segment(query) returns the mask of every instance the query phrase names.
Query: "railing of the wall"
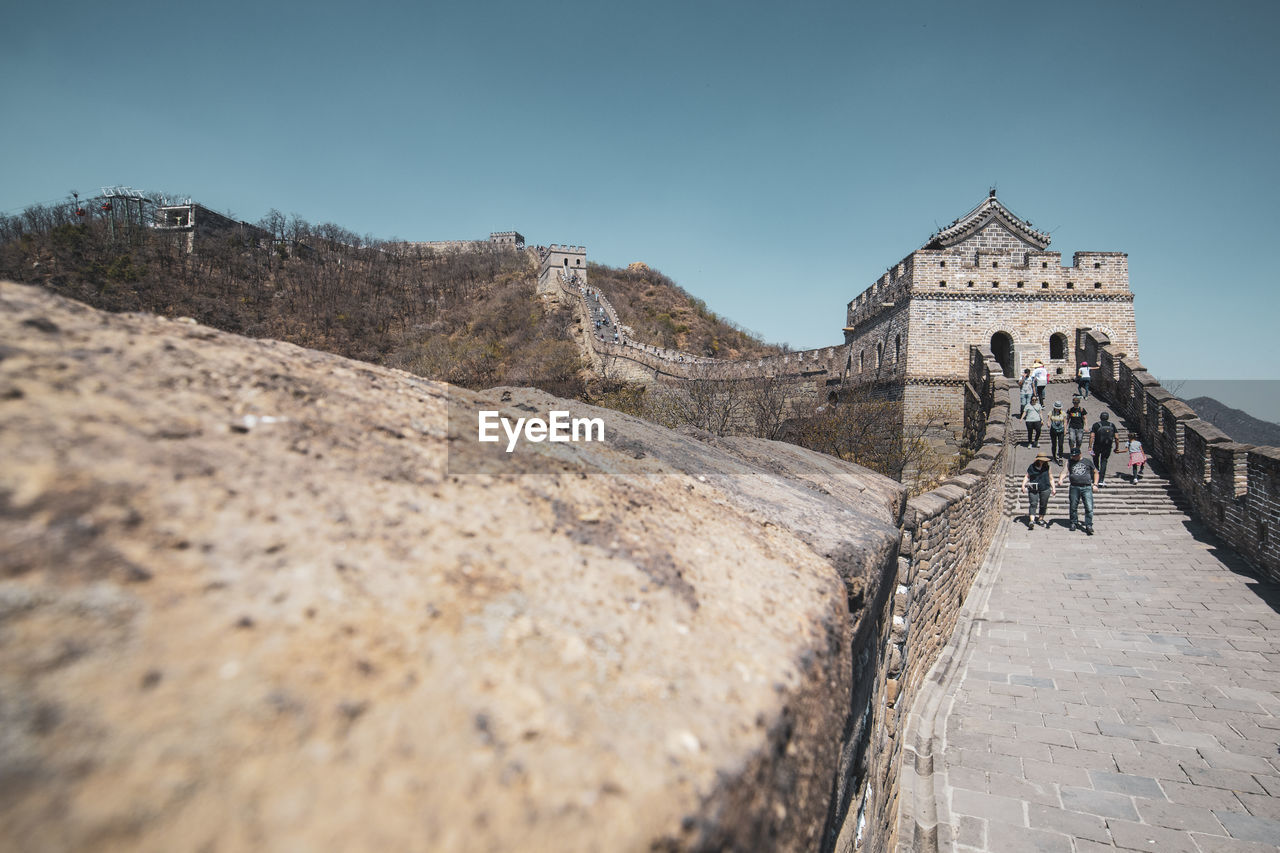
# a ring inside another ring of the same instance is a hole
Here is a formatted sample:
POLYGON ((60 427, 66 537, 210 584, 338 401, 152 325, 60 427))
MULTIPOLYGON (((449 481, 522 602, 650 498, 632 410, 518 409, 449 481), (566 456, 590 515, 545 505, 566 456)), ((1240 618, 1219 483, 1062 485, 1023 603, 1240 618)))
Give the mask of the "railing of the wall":
POLYGON ((1244 557, 1261 575, 1280 582, 1280 448, 1239 443, 1214 425, 1200 418, 1192 408, 1172 394, 1135 359, 1124 356, 1100 331, 1084 329, 1077 331, 1076 359, 1098 365, 1092 372, 1092 385, 1139 436, 1146 453, 1163 466, 1172 482, 1183 493, 1196 516, 1244 557))

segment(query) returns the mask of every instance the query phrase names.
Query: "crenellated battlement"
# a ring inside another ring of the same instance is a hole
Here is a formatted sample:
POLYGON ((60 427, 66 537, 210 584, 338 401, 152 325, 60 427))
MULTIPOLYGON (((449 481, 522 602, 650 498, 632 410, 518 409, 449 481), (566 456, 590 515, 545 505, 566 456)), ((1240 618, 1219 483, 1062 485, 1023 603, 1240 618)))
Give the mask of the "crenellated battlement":
POLYGON ((1114 301, 1117 296, 1129 296, 1127 253, 1120 252, 1081 251, 1074 253, 1070 266, 1063 265, 1061 253, 1045 251, 1020 251, 1004 249, 938 250, 920 249, 892 268, 847 304, 846 327, 857 329, 902 298, 914 295, 988 299, 992 292, 1015 299, 1039 300, 1099 296, 1114 301))
MULTIPOLYGON (((840 389, 863 385, 896 390, 906 418, 928 410, 963 411, 972 346, 989 348, 1007 377, 1038 361, 1047 366, 1052 381, 1072 381, 1077 367, 1071 341, 1075 329, 1086 326, 1105 330, 1127 355, 1138 355, 1127 254, 1119 251, 1077 251, 1066 266, 1060 252, 1048 250, 1049 237, 1013 215, 993 196, 892 266, 847 304, 843 344, 736 362, 702 358, 641 343, 619 328, 610 307, 611 332, 591 337, 593 364, 608 358, 633 364, 632 374, 659 381, 716 380, 787 377, 821 398, 839 397, 840 389)), ((540 291, 579 295, 586 292, 585 248, 556 244, 541 249, 540 291)), ((957 448, 963 444, 963 420, 957 414, 944 425, 945 442, 957 448)), ((592 297, 607 307, 607 300, 599 293, 592 297)))
POLYGON ((1216 426, 1200 418, 1190 406, 1166 390, 1136 358, 1114 344, 1106 333, 1092 329, 1080 329, 1076 336, 1077 356, 1093 365, 1092 385, 1139 436, 1146 454, 1159 462, 1191 505, 1193 513, 1273 581, 1280 581, 1280 539, 1275 528, 1275 520, 1280 517, 1280 448, 1237 443, 1216 426))

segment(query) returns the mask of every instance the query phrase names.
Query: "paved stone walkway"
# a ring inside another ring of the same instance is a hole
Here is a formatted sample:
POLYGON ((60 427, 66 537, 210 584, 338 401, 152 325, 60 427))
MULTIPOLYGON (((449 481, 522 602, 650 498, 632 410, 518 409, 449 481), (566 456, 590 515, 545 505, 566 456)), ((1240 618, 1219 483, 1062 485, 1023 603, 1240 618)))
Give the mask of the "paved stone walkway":
MULTIPOLYGON (((1280 589, 1249 574, 1245 564, 1184 513, 1124 514, 1124 481, 1112 476, 1109 507, 1095 517, 1096 536, 1068 531, 1065 487, 1050 502, 1051 528, 1029 530, 1019 522, 1026 512, 1025 499, 1001 530, 1002 543, 975 586, 969 620, 943 689, 950 691, 938 705, 931 786, 937 801, 937 837, 940 850, 1017 852, 1026 851, 1280 851, 1280 589)), ((1012 466, 1019 477, 1038 450, 1019 446, 1012 466)), ((1095 397, 1087 402, 1091 422, 1102 407, 1095 397)), ((1068 405, 1071 393, 1051 393, 1068 405)))

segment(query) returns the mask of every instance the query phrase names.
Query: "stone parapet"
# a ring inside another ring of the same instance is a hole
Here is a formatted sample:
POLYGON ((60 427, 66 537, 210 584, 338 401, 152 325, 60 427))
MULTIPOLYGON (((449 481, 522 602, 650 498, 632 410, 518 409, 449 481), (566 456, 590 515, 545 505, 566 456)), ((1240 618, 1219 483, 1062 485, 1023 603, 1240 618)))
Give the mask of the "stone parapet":
MULTIPOLYGON (((812 383, 816 388, 842 376, 842 358, 847 348, 842 345, 743 360, 722 360, 655 346, 636 341, 627 334, 627 327, 621 325, 617 313, 604 294, 596 289, 591 298, 599 303, 613 326, 620 331, 618 342, 592 333, 591 345, 597 357, 608 361, 631 363, 627 371, 650 380, 715 380, 720 381, 775 377, 788 377, 812 383)), ((570 273, 556 275, 556 284, 560 292, 587 307, 587 286, 585 280, 570 273)))
POLYGON ((906 489, 863 468, 791 445, 678 431, 520 387, 470 392, 369 363, 142 314, 104 314, 37 289, 0 282, 0 571, 5 653, 0 660, 0 696, 5 697, 4 769, 25 774, 21 793, 0 799, 3 849, 100 849, 115 837, 128 849, 549 850, 834 850, 837 836, 880 790, 867 782, 882 750, 884 706, 897 700, 896 682, 880 677, 903 600, 894 593, 906 489), (475 439, 480 411, 516 416, 553 411, 608 419, 608 439, 580 448, 529 441, 509 453, 475 439))
POLYGON ((1105 333, 1084 328, 1077 333, 1077 357, 1094 365, 1092 386, 1138 434, 1148 456, 1164 467, 1170 478, 1187 499, 1194 515, 1239 552, 1260 574, 1280 582, 1280 546, 1275 531, 1280 529, 1280 448, 1238 444, 1217 427, 1199 418, 1192 408, 1169 392, 1136 360, 1120 352, 1105 333))
POLYGON ((929 671, 952 635, 963 604, 1000 523, 1008 443, 1009 393, 1010 381, 1003 377, 998 363, 988 348, 972 347, 969 385, 974 393, 966 395, 966 422, 976 425, 967 438, 973 457, 963 471, 931 490, 908 501, 902 525, 894 614, 889 646, 885 650, 884 690, 871 785, 874 795, 864 808, 865 850, 882 851, 897 849, 899 781, 902 762, 918 758, 911 744, 904 743, 907 715, 929 671))

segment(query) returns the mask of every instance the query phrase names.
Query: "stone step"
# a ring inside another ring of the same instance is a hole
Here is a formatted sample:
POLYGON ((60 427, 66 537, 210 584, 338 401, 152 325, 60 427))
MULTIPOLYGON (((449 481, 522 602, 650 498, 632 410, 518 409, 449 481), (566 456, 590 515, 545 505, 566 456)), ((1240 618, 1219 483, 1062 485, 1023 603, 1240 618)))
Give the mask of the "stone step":
MULTIPOLYGON (((1178 491, 1168 481, 1158 477, 1145 477, 1136 484, 1126 480, 1112 479, 1102 488, 1094 490, 1095 511, 1111 514, 1159 515, 1187 514, 1188 506, 1178 491)), ((1006 477, 1005 506, 1006 513, 1013 516, 1025 514, 1027 505, 1026 495, 1020 489, 1022 476, 1010 474, 1006 477)), ((1059 487, 1060 497, 1066 499, 1067 487, 1059 487)))
MULTIPOLYGON (((1094 500, 1094 505, 1097 510, 1117 514, 1149 514, 1172 515, 1187 515, 1187 509, 1171 503, 1165 504, 1130 504, 1118 502, 1111 502, 1094 500)), ((1015 515, 1026 512, 1027 504, 1026 499, 1010 499, 1005 501, 1005 512, 1015 515)), ((1054 502, 1067 499, 1065 494, 1061 494, 1053 499, 1054 502)))

